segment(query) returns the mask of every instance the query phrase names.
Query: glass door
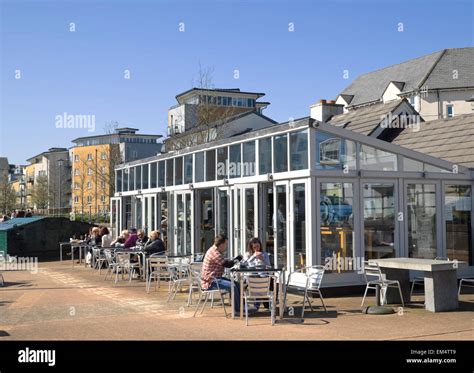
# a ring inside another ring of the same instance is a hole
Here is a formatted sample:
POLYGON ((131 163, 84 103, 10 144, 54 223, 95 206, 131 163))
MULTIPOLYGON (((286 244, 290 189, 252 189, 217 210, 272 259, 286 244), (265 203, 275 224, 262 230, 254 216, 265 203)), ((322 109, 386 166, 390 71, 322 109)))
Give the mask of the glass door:
POLYGON ((274 240, 274 266, 283 267, 289 268, 290 265, 288 253, 288 236, 290 219, 288 218, 289 208, 289 182, 276 182, 274 186, 274 212, 272 222, 273 220, 274 240))
POLYGON ((140 229, 144 229, 143 224, 143 197, 144 196, 140 195, 135 197, 134 220, 134 226, 131 228, 140 229))
POLYGON ((115 198, 111 198, 111 229, 111 236, 115 239, 120 233, 122 229, 122 223, 121 198, 119 197, 113 197, 115 198))
POLYGON ((257 185, 252 184, 250 185, 241 185, 232 187, 233 201, 233 230, 234 228, 232 251, 231 256, 242 255, 245 253, 247 243, 249 239, 256 236, 258 232, 258 190, 257 185))
POLYGON ((143 198, 144 202, 143 203, 143 223, 144 229, 147 235, 152 231, 157 229, 156 209, 157 211, 156 202, 157 199, 155 194, 150 195, 144 195, 143 198))
MULTIPOLYGON (((311 264, 308 258, 308 244, 311 232, 310 212, 311 200, 308 190, 308 180, 294 180, 289 183, 290 196, 289 205, 289 212, 287 215, 289 222, 289 233, 290 251, 287 250, 289 257, 288 261, 291 269, 299 269, 311 264)), ((284 238, 283 236, 282 243, 284 238)))
POLYGON ((192 245, 193 239, 193 203, 192 192, 175 192, 174 197, 174 233, 175 255, 191 255, 193 251, 192 245))
MULTIPOLYGON (((217 188, 217 215, 218 217, 216 223, 216 233, 225 235, 229 240, 230 234, 230 192, 229 188, 217 188)), ((229 246, 231 244, 229 241, 227 250, 229 250, 229 246)), ((227 256, 227 252, 225 252, 223 256, 227 256)))

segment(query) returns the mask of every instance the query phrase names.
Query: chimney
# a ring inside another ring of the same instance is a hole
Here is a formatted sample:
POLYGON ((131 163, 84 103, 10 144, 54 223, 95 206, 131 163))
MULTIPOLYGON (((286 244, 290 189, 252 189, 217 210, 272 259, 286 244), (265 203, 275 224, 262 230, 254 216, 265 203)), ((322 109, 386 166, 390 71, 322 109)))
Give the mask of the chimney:
POLYGON ((315 119, 321 122, 325 122, 334 115, 342 114, 343 112, 344 105, 338 104, 333 100, 326 101, 324 99, 319 101, 319 102, 315 104, 310 106, 310 114, 311 118, 315 119))

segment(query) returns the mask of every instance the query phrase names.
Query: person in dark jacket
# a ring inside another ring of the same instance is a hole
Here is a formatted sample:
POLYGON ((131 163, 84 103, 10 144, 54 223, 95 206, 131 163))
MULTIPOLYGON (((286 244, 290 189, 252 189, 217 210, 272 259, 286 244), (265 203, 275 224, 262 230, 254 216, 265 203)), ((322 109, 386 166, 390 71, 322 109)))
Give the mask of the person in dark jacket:
POLYGON ((160 238, 160 232, 158 231, 152 231, 150 234, 150 239, 144 248, 145 254, 147 256, 154 254, 164 254, 166 250, 165 247, 164 243, 160 238))

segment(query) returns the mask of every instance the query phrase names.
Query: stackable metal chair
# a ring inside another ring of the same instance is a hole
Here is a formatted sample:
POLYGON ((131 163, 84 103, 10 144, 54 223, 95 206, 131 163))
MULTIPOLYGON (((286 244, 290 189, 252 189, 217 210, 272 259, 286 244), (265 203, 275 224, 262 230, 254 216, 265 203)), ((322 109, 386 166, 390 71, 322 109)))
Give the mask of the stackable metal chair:
POLYGON ((155 279, 155 289, 161 285, 161 280, 170 280, 171 276, 168 265, 168 261, 166 257, 158 254, 154 254, 149 257, 148 262, 148 267, 146 283, 146 292, 149 293, 152 279, 155 279))
POLYGON ((195 311, 193 317, 195 317, 199 309, 199 307, 203 299, 204 299, 204 303, 201 309, 200 314, 202 314, 209 298, 211 298, 215 295, 219 295, 220 298, 224 309, 225 316, 227 317, 227 313, 224 299, 224 295, 228 293, 226 290, 221 290, 218 283, 217 284, 217 288, 212 290, 204 289, 203 289, 201 285, 201 281, 198 282, 199 292, 200 294, 198 303, 197 303, 195 311))
POLYGON ((303 292, 303 303, 302 307, 301 320, 304 320, 304 314, 307 300, 312 312, 313 308, 309 295, 317 295, 320 299, 325 312, 327 311, 320 288, 325 272, 325 267, 320 265, 316 265, 314 266, 310 266, 299 269, 292 272, 288 275, 285 291, 284 300, 284 309, 286 309, 286 302, 288 290, 293 290, 297 292, 303 292))
POLYGON ((131 282, 134 273, 138 270, 138 274, 140 270, 140 262, 134 263, 130 262, 130 256, 131 256, 129 252, 115 252, 115 261, 116 265, 115 270, 116 275, 115 278, 115 283, 119 282, 118 281, 118 275, 120 270, 123 280, 125 271, 129 276, 129 282, 131 282))
POLYGON ((474 279, 464 278, 462 280, 461 278, 459 285, 458 296, 462 294, 461 293, 462 286, 467 287, 474 287, 474 279))
POLYGON ((404 307, 404 302, 400 284, 398 280, 392 280, 386 279, 384 273, 383 275, 378 264, 367 260, 364 264, 364 276, 367 284, 366 287, 361 305, 363 307, 367 293, 369 289, 377 290, 377 286, 380 288, 381 298, 381 305, 385 304, 386 300, 386 293, 388 288, 398 288, 402 305, 404 307), (369 280, 368 277, 375 277, 375 280, 369 280))
POLYGON ((104 262, 106 265, 107 270, 104 279, 106 281, 109 273, 113 275, 116 272, 117 264, 114 257, 112 250, 108 249, 104 249, 104 256, 105 260, 104 262))
POLYGON ((273 326, 275 322, 275 308, 274 293, 270 288, 272 279, 277 280, 272 276, 262 276, 257 273, 253 274, 249 274, 246 278, 247 287, 243 294, 245 305, 246 324, 248 327, 248 306, 250 302, 254 303, 255 302, 265 301, 269 303, 270 308, 271 312, 271 325, 273 326))

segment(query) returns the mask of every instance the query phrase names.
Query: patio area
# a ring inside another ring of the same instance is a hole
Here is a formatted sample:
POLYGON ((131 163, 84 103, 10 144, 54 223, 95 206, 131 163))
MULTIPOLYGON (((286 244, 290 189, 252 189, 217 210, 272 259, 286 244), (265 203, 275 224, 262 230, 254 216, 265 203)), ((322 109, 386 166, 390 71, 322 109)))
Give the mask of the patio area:
MULTIPOLYGON (((186 307, 188 292, 179 293, 173 301, 167 304, 168 286, 164 282, 156 292, 152 287, 148 295, 145 290, 145 282, 139 280, 115 282, 111 280, 106 281, 94 270, 77 265, 73 268, 69 262, 40 263, 38 273, 22 272, 4 272, 5 286, 0 288, 0 340, 222 340, 441 340, 473 340, 474 290, 466 287, 459 299, 459 311, 432 313, 424 309, 424 298, 422 294, 415 296, 415 302, 404 308, 403 313, 387 315, 372 315, 362 314, 360 306, 362 295, 347 297, 324 297, 329 312, 325 313, 320 307, 314 313, 307 309, 304 324, 298 322, 303 297, 288 296, 288 306, 294 307, 294 317, 286 315, 272 327, 269 321, 269 313, 261 309, 259 313, 251 316, 249 326, 245 327, 245 321, 226 319, 222 307, 216 302, 215 308, 206 307, 203 314, 193 318, 194 306, 186 307)), ((371 294, 366 305, 375 305, 375 296, 371 294)), ((313 305, 320 305, 319 300, 315 298, 313 305)))

